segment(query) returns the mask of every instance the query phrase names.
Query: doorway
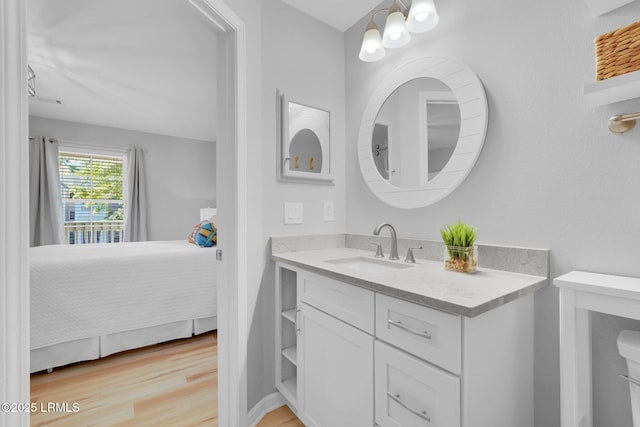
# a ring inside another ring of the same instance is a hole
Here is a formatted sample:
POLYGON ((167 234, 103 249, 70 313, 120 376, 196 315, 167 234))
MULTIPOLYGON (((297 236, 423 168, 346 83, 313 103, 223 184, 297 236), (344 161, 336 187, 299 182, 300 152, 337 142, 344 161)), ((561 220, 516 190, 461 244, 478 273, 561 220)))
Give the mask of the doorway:
MULTIPOLYGON (((219 289, 218 298, 219 346, 224 350, 219 353, 219 423, 226 426, 246 426, 246 379, 245 375, 247 335, 246 296, 247 281, 246 250, 246 172, 244 155, 246 142, 246 73, 245 69, 246 55, 244 25, 237 15, 221 0, 190 0, 194 5, 220 29, 221 35, 218 42, 220 75, 225 77, 218 80, 218 109, 217 120, 220 125, 218 140, 227 142, 220 144, 217 159, 217 180, 227 183, 226 190, 217 195, 219 210, 219 223, 227 225, 219 234, 219 247, 225 251, 218 273, 219 289)), ((0 102, 0 127, 2 138, 0 165, 3 172, 0 177, 0 255, 2 259, 3 273, 0 278, 0 294, 4 295, 2 302, 4 315, 0 319, 0 341, 3 354, 0 370, 3 402, 29 402, 29 296, 28 263, 28 178, 28 136, 26 34, 26 0, 0 0, 0 15, 3 43, 0 49, 0 70, 4 78, 1 83, 3 96, 0 102)), ((28 412, 0 413, 0 424, 28 426, 28 412)))

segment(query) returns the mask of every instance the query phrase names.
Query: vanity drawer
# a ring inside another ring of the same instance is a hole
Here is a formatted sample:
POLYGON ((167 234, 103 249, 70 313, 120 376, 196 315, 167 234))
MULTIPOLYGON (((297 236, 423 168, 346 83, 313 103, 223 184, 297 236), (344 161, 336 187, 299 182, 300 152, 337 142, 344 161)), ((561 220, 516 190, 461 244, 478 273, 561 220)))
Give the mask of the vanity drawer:
POLYGON ((372 335, 374 334, 374 312, 375 308, 374 297, 374 292, 349 284, 305 271, 300 271, 298 282, 300 300, 372 335))
POLYGON ((402 349, 420 358, 428 361, 456 374, 461 374, 461 317, 377 293, 376 298, 376 337, 402 349))
POLYGON ((382 427, 410 427, 417 426, 422 427, 426 425, 448 427, 460 427, 460 383, 459 378, 435 367, 406 353, 385 344, 380 341, 375 342, 375 413, 376 423, 382 427))

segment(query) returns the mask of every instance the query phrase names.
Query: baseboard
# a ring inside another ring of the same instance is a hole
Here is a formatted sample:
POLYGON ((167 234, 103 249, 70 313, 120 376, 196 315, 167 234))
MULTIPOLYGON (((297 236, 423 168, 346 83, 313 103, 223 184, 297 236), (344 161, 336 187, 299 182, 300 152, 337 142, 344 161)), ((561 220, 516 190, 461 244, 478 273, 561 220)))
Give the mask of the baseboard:
POLYGON ((269 412, 282 406, 286 404, 285 400, 279 392, 274 392, 274 393, 267 395, 250 410, 248 416, 248 426, 255 427, 258 422, 269 412))

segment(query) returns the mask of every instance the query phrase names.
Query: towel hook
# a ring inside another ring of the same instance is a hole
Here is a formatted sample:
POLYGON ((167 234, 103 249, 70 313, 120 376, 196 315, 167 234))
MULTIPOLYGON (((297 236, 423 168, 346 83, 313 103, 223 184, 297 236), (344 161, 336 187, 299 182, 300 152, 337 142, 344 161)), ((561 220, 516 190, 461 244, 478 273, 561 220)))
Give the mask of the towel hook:
POLYGON ((636 113, 612 116, 609 120, 608 127, 611 132, 616 133, 624 133, 632 129, 635 125, 637 119, 640 119, 640 112, 636 113))

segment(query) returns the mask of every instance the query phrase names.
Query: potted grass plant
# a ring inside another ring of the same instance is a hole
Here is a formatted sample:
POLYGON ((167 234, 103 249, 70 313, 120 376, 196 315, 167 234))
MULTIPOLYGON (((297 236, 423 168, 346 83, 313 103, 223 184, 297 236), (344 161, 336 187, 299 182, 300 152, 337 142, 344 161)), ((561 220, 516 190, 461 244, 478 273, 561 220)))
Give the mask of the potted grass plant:
POLYGON ((440 231, 445 245, 445 270, 471 273, 477 271, 478 259, 477 247, 474 245, 477 237, 477 230, 474 226, 464 223, 460 219, 457 223, 447 226, 440 231))

